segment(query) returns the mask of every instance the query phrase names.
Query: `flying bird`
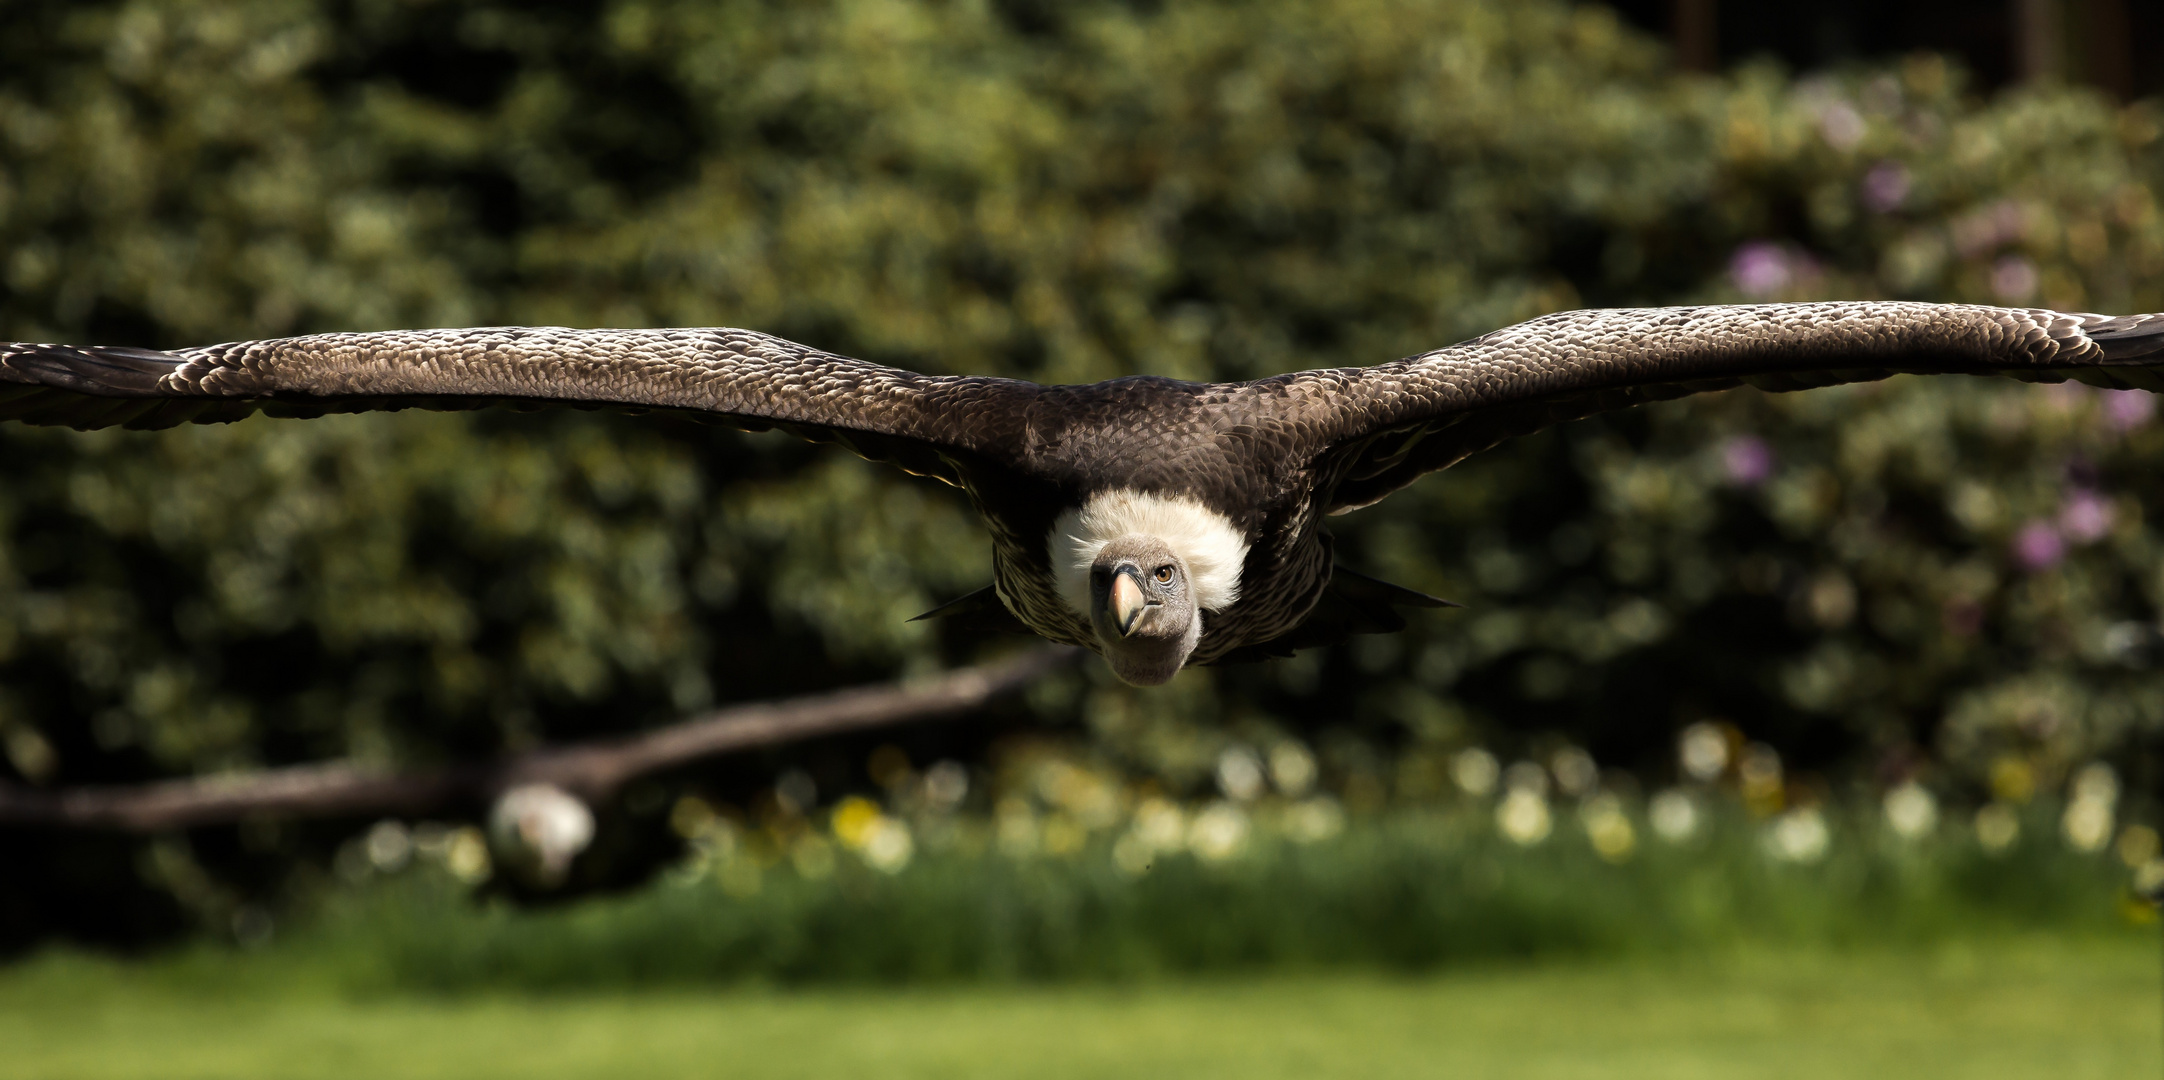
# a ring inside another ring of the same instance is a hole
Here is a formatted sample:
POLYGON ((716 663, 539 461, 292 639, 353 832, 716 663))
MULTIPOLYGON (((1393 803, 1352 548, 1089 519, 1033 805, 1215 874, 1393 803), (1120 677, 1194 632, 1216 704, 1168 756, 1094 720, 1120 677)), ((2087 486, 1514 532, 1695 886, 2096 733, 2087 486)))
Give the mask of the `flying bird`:
POLYGON ((2164 315, 2109 316, 1905 301, 1580 310, 1549 315, 1430 352, 1371 367, 1308 370, 1246 382, 1205 384, 1138 375, 1089 385, 1046 386, 1013 379, 918 375, 739 329, 476 328, 327 334, 162 351, 123 347, 0 344, 0 418, 84 428, 141 427, 387 409, 570 406, 679 411, 749 430, 782 429, 964 488, 987 525, 993 542, 994 584, 930 613, 995 620, 1101 653, 1117 677, 1136 685, 1162 684, 1187 665, 1266 657, 1405 625, 1395 608, 1445 602, 1335 567, 1324 518, 1370 505, 1421 476, 1513 436, 1593 413, 1743 384, 1784 391, 1916 373, 1993 374, 2046 383, 2074 379, 2104 387, 2164 390, 2164 315))

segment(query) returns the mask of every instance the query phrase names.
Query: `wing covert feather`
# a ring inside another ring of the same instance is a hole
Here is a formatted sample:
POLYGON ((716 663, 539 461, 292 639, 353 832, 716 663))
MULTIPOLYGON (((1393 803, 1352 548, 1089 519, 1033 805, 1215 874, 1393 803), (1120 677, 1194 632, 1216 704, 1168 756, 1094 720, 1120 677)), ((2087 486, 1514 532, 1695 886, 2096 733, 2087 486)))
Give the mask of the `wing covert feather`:
POLYGON ((953 454, 995 460, 1014 451, 1034 384, 1004 379, 927 376, 830 354, 768 335, 736 329, 591 330, 505 327, 333 334, 233 343, 166 352, 128 348, 0 343, 0 418, 77 427, 164 427, 187 422, 224 422, 256 413, 283 417, 404 408, 463 409, 493 405, 678 410, 753 429, 779 426, 816 440, 840 442, 861 454, 953 480, 953 454))
POLYGON ((1311 371, 1267 380, 1295 428, 1311 433, 1325 511, 1336 513, 1373 503, 1412 480, 1514 436, 1595 413, 1745 384, 1782 391, 1880 379, 1899 373, 1965 373, 2053 383, 2071 378, 2103 387, 2164 390, 2164 316, 2065 314, 2043 310, 1896 302, 1833 302, 1575 311, 1545 316, 1437 351, 1370 368, 1311 371))

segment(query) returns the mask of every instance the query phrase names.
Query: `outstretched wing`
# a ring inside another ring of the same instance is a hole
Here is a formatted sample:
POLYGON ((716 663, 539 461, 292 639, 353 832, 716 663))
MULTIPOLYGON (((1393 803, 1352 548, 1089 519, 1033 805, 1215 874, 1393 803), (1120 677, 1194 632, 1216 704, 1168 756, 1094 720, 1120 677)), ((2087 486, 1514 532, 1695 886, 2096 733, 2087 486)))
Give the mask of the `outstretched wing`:
POLYGON ((1791 390, 1883 378, 1896 373, 1962 373, 2055 382, 2072 378, 2103 387, 2164 390, 2164 315, 2107 316, 1974 306, 1891 302, 1824 303, 1572 311, 1540 318, 1437 351, 1370 368, 1317 370, 1263 381, 1284 428, 1304 433, 1318 474, 1316 499, 1331 514, 1369 505, 1419 477, 1511 437, 1595 413, 1746 384, 1770 390, 1791 390))
POLYGON ((1012 459, 1024 431, 1026 406, 1039 387, 1015 380, 926 376, 842 357, 759 333, 735 329, 603 330, 511 327, 334 334, 225 344, 177 351, 0 343, 0 418, 77 427, 161 428, 189 422, 226 422, 254 414, 296 417, 371 410, 568 406, 680 411, 752 430, 780 427, 815 441, 839 442, 863 456, 960 484, 971 465, 1012 459))

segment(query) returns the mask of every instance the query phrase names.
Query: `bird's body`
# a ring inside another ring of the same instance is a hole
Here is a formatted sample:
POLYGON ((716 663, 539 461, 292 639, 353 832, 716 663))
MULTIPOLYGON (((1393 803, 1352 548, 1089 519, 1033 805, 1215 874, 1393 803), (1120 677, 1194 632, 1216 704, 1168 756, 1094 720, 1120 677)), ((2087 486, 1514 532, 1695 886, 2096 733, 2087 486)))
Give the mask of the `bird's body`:
POLYGON ((1376 367, 1314 370, 1225 385, 1136 376, 1083 386, 1043 386, 1010 379, 928 376, 840 357, 751 331, 500 328, 322 335, 163 352, 122 348, 0 343, 0 418, 86 427, 139 427, 388 408, 564 405, 688 411, 748 429, 781 428, 966 488, 993 540, 995 585, 961 608, 1010 617, 1032 633, 1098 650, 1131 682, 1162 682, 1182 665, 1264 656, 1403 625, 1392 605, 1441 603, 1334 567, 1324 517, 1357 508, 1505 438, 1596 412, 1742 384, 1785 390, 1880 378, 1899 372, 1984 374, 2164 390, 2164 316, 2105 316, 1953 305, 1853 302, 1565 312, 1466 342, 1376 367))

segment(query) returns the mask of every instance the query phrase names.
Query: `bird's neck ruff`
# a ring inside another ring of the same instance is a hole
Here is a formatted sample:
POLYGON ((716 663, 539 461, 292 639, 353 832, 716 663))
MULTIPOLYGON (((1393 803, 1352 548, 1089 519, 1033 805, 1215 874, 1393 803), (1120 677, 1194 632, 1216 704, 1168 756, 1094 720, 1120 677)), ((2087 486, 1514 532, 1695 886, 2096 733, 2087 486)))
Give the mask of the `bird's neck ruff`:
POLYGON ((1224 516, 1187 497, 1157 495, 1122 489, 1093 494, 1082 507, 1066 511, 1057 520, 1048 538, 1049 555, 1064 601, 1085 618, 1090 610, 1089 571, 1105 544, 1125 535, 1140 534, 1161 538, 1184 562, 1198 607, 1207 611, 1223 611, 1238 600, 1241 570, 1250 546, 1247 538, 1224 516))

